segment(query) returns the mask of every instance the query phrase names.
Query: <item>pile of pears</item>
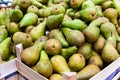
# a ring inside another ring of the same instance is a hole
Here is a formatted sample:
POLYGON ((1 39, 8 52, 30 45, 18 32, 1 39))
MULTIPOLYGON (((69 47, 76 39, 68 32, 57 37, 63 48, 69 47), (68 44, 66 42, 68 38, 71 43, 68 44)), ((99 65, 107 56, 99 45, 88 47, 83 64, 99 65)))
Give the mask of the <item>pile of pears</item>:
POLYGON ((11 8, 1 8, 0 11, 0 54, 2 58, 2 61, 5 62, 10 60, 16 58, 16 51, 15 46, 18 44, 22 43, 23 47, 23 50, 20 57, 21 57, 21 61, 26 65, 41 75, 42 75, 50 80, 62 80, 62 76, 63 72, 77 72, 77 80, 88 80, 114 61, 120 56, 120 0, 13 0, 11 8))

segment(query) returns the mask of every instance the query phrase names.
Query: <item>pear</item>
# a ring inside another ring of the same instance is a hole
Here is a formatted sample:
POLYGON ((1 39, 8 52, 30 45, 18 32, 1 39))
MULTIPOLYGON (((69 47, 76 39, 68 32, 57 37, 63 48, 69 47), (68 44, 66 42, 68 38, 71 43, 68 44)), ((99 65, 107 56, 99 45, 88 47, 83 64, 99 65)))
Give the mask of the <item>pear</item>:
POLYGON ((90 43, 86 43, 82 45, 78 48, 78 53, 82 54, 85 58, 85 59, 89 59, 92 55, 91 53, 92 49, 92 44, 90 43))
POLYGON ((104 10, 108 8, 112 8, 113 6, 113 1, 109 0, 106 1, 101 4, 102 8, 103 10, 104 8, 104 10))
POLYGON ((100 72, 100 70, 98 66, 93 64, 88 64, 88 65, 83 68, 83 69, 78 72, 77 76, 77 80, 88 80, 92 77, 99 72, 100 72))
POLYGON ((16 45, 22 43, 24 48, 29 47, 33 44, 31 36, 29 34, 22 32, 18 32, 14 33, 14 34, 12 38, 13 41, 16 45))
POLYGON ((19 9, 14 9, 10 10, 10 21, 13 22, 19 22, 23 17, 23 12, 19 9))
POLYGON ((25 27, 31 25, 35 25, 36 24, 38 20, 38 16, 34 13, 30 12, 31 13, 26 13, 19 23, 20 27, 19 25, 20 28, 25 27))
POLYGON ((32 3, 30 4, 37 6, 39 8, 43 8, 44 7, 42 3, 41 3, 36 0, 28 0, 32 3))
POLYGON ((14 55, 10 55, 8 59, 6 60, 9 61, 16 58, 16 56, 14 55))
POLYGON ((40 58, 36 66, 37 72, 42 75, 46 77, 50 77, 52 75, 53 69, 52 65, 47 54, 43 49, 40 54, 40 58))
POLYGON ((89 8, 85 8, 87 9, 80 10, 80 15, 82 16, 80 16, 82 20, 86 22, 90 22, 95 19, 96 19, 97 15, 96 9, 91 7, 89 8))
MULTIPOLYGON (((69 8, 69 4, 65 2, 61 2, 58 4, 62 5, 65 9, 68 9, 69 8)), ((69 1, 70 0, 68 0, 68 1, 69 1)))
POLYGON ((62 26, 63 27, 67 27, 73 29, 82 31, 87 27, 86 23, 79 19, 75 19, 70 21, 64 20, 63 19, 62 26))
POLYGON ((54 71, 62 75, 63 72, 70 72, 70 69, 65 58, 63 56, 59 55, 54 55, 56 56, 52 56, 50 60, 52 64, 53 68, 54 71))
POLYGON ((103 6, 95 6, 97 14, 97 17, 102 17, 103 16, 102 7, 103 6))
POLYGON ((115 25, 116 25, 117 28, 118 24, 117 19, 118 14, 117 16, 117 11, 113 8, 108 8, 106 9, 105 9, 104 13, 103 11, 104 16, 108 18, 110 21, 111 22, 115 25))
POLYGON ((96 5, 98 5, 106 1, 107 0, 90 0, 96 5))
POLYGON ((0 27, 0 43, 5 40, 8 36, 8 32, 6 28, 2 27, 0 27))
POLYGON ((95 4, 90 0, 87 0, 83 2, 81 8, 83 10, 87 8, 95 8, 95 4))
POLYGON ((53 3, 56 4, 63 2, 69 3, 68 2, 71 0, 53 0, 53 3))
POLYGON ((55 73, 51 75, 49 79, 50 80, 62 80, 62 75, 55 73))
POLYGON ((34 65, 38 62, 39 58, 39 45, 35 44, 37 45, 34 45, 24 49, 21 54, 21 61, 27 65, 30 66, 34 65))
POLYGON ((30 0, 17 0, 16 4, 19 6, 20 6, 21 9, 25 9, 28 8, 31 4, 30 0))
POLYGON ((100 34, 97 40, 97 41, 94 42, 93 47, 96 52, 101 52, 102 48, 103 49, 105 42, 105 38, 101 35, 100 34))
POLYGON ((109 64, 110 63, 114 61, 120 56, 118 52, 112 44, 113 43, 111 43, 107 40, 110 38, 108 38, 105 43, 105 44, 101 53, 102 58, 105 62, 109 64))
POLYGON ((77 47, 76 46, 72 46, 67 48, 62 48, 62 50, 61 55, 66 59, 67 59, 71 56, 77 52, 77 47))
POLYGON ((76 9, 80 7, 84 1, 85 0, 70 0, 70 6, 75 9, 76 9))
POLYGON ((11 39, 12 38, 8 37, 7 38, 3 40, 0 44, 0 52, 2 60, 5 61, 9 58, 10 53, 10 49, 11 39))
POLYGON ((49 38, 54 38, 58 40, 59 40, 62 45, 62 47, 68 47, 69 45, 64 36, 62 32, 63 31, 61 31, 58 29, 52 29, 49 34, 49 38))
POLYGON ((71 70, 75 71, 79 71, 80 70, 84 67, 86 62, 85 63, 85 59, 83 55, 78 53, 75 53, 77 54, 73 54, 70 58, 69 57, 68 64, 71 70))
POLYGON ((113 0, 113 4, 117 12, 119 19, 120 17, 120 1, 118 0, 113 0))
POLYGON ((38 7, 34 5, 30 5, 27 9, 27 13, 32 12, 38 15, 39 15, 39 11, 38 7))
POLYGON ((56 55, 60 54, 62 50, 62 46, 59 40, 52 38, 50 39, 48 39, 45 44, 44 47, 45 52, 50 55, 56 55))
POLYGON ((98 38, 100 33, 100 29, 97 27, 93 26, 89 26, 83 30, 83 34, 84 34, 86 38, 85 38, 87 42, 95 42, 98 38))
POLYGON ((103 67, 103 61, 100 55, 98 54, 96 55, 91 56, 91 57, 88 62, 88 64, 94 64, 97 65, 101 70, 103 67))
POLYGON ((80 46, 85 42, 85 38, 82 32, 78 30, 73 30, 69 28, 62 28, 62 31, 66 38, 69 44, 73 46, 80 46))
POLYGON ((116 50, 117 48, 118 53, 120 53, 120 43, 119 41, 116 45, 116 50))
POLYGON ((39 24, 35 27, 32 28, 30 32, 31 33, 29 33, 32 38, 33 42, 34 41, 39 38, 39 37, 44 35, 46 26, 46 21, 43 22, 39 24))
POLYGON ((10 32, 8 33, 12 35, 16 32, 20 31, 18 24, 15 22, 11 22, 10 22, 8 27, 7 25, 7 31, 10 32))
POLYGON ((59 27, 62 22, 64 15, 62 14, 58 14, 56 15, 52 15, 48 17, 47 22, 47 27, 51 30, 52 29, 59 28, 59 27))
POLYGON ((30 32, 35 26, 31 25, 29 27, 28 25, 25 29, 25 33, 29 34, 30 32))
POLYGON ((53 15, 55 15, 65 13, 65 9, 64 6, 63 6, 59 4, 55 5, 54 4, 52 11, 51 11, 53 15))
POLYGON ((49 0, 36 0, 39 2, 43 4, 47 4, 49 0))

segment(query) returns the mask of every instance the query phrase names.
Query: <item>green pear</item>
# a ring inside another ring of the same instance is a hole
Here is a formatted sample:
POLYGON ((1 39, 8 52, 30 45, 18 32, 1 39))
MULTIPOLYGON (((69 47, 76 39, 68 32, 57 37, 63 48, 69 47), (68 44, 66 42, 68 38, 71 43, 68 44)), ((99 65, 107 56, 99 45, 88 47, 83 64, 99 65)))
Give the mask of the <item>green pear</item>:
POLYGON ((69 4, 65 2, 61 2, 58 4, 62 5, 65 9, 68 9, 69 8, 69 4))
POLYGON ((98 5, 106 1, 107 0, 90 0, 96 5, 98 5))
POLYGON ((16 3, 21 9, 25 9, 29 7, 31 4, 30 0, 17 0, 16 3))
POLYGON ((37 72, 42 75, 46 77, 50 77, 52 75, 53 69, 52 65, 47 54, 43 49, 40 54, 40 58, 37 64, 36 65, 37 72))
POLYGON ((109 64, 110 63, 114 61, 119 57, 120 57, 119 53, 118 52, 112 44, 113 43, 108 42, 108 39, 110 38, 108 38, 105 43, 105 44, 101 53, 101 56, 104 61, 109 64))
POLYGON ((32 38, 33 42, 34 41, 39 38, 39 37, 44 35, 46 26, 46 21, 43 22, 39 24, 35 27, 31 29, 30 33, 29 33, 32 38))
POLYGON ((50 39, 48 39, 45 44, 44 47, 45 52, 50 55, 56 55, 60 54, 62 50, 62 46, 59 40, 52 38, 50 39))
POLYGON ((11 39, 12 38, 8 37, 0 43, 0 52, 2 60, 5 61, 9 58, 10 53, 10 49, 11 39))
POLYGON ((47 4, 49 0, 36 0, 39 2, 43 4, 47 4))
POLYGON ((10 13, 9 10, 2 10, 1 8, 0 13, 0 26, 3 25, 8 26, 9 22, 10 24, 10 20, 9 13, 10 13))
POLYGON ((71 56, 77 52, 77 47, 76 46, 72 46, 67 48, 62 48, 62 50, 61 55, 66 59, 67 59, 71 56))
POLYGON ((109 0, 107 0, 101 4, 103 10, 104 8, 104 10, 108 8, 113 8, 113 1, 109 0))
POLYGON ((98 66, 93 64, 88 64, 88 65, 83 68, 83 69, 78 72, 77 76, 77 80, 88 80, 99 72, 100 72, 100 70, 98 66))
POLYGON ((0 43, 8 37, 8 32, 6 28, 2 27, 0 27, 0 43))
POLYGON ((102 48, 103 49, 105 42, 105 38, 101 35, 99 35, 98 39, 93 43, 93 47, 96 52, 101 52, 102 48))
POLYGON ((84 34, 86 38, 85 38, 87 42, 95 42, 98 38, 100 33, 100 29, 97 27, 93 26, 89 26, 83 30, 83 34, 84 34))
POLYGON ((69 45, 62 32, 63 31, 61 31, 58 29, 52 29, 49 34, 49 38, 54 38, 58 40, 59 40, 62 45, 62 47, 68 47, 69 45))
POLYGON ((91 57, 88 62, 88 64, 94 64, 97 65, 101 70, 103 67, 103 61, 100 55, 98 54, 96 55, 91 56, 91 57))
POLYGON ((64 6, 60 5, 61 4, 56 4, 55 6, 54 4, 52 11, 51 11, 53 15, 55 15, 65 13, 65 9, 64 6))
POLYGON ((78 71, 85 67, 85 63, 86 63, 84 56, 82 54, 76 53, 77 54, 73 54, 70 58, 69 57, 68 64, 71 70, 76 71, 78 71))
POLYGON ((14 9, 10 10, 10 21, 13 22, 19 22, 23 17, 23 12, 19 9, 14 9))
POLYGON ((9 26, 7 26, 7 31, 10 32, 8 33, 12 35, 16 32, 20 31, 18 24, 15 22, 10 22, 9 26))
POLYGON ((22 43, 24 48, 29 47, 33 44, 31 36, 29 34, 22 32, 18 32, 14 33, 14 34, 12 38, 13 41, 16 45, 22 43))
POLYGON ((23 50, 21 54, 21 61, 27 65, 30 66, 34 65, 38 62, 39 58, 39 45, 35 44, 37 45, 34 45, 24 49, 23 50))
POLYGON ((120 43, 119 41, 116 45, 116 50, 117 48, 118 53, 120 53, 120 43))
POLYGON ((75 46, 80 46, 85 42, 85 38, 82 32, 78 30, 73 30, 69 28, 62 28, 62 31, 65 36, 66 39, 70 45, 75 46))
POLYGON ((69 2, 71 7, 75 9, 79 8, 81 6, 84 1, 85 0, 70 0, 70 2, 69 2))
POLYGON ((118 26, 117 17, 118 16, 117 13, 116 9, 112 8, 108 8, 106 9, 105 9, 104 13, 103 11, 104 16, 108 18, 110 21, 111 22, 115 25, 116 25, 116 28, 118 26))
POLYGON ((44 7, 42 3, 41 3, 36 0, 28 0, 32 3, 30 4, 37 6, 39 8, 43 8, 44 7))
POLYGON ((91 53, 92 49, 92 44, 90 43, 86 43, 82 45, 78 48, 78 53, 82 54, 85 58, 85 59, 89 59, 92 55, 91 53))
POLYGON ((16 58, 16 56, 14 55, 10 55, 8 59, 6 60, 9 61, 16 58))
POLYGON ((81 8, 83 10, 87 8, 95 8, 95 4, 90 0, 87 0, 83 2, 81 8))
POLYGON ((101 33, 105 38, 106 39, 111 36, 111 32, 113 34, 118 42, 120 41, 120 38, 117 32, 116 28, 114 24, 110 22, 105 22, 107 23, 102 24, 100 28, 101 33))
POLYGON ((39 11, 38 7, 34 5, 30 5, 27 9, 27 13, 32 12, 38 15, 39 15, 39 11))
POLYGON ((50 80, 62 80, 62 75, 55 73, 51 75, 49 79, 50 80))
POLYGON ((52 64, 53 68, 54 71, 62 75, 64 71, 65 72, 70 72, 70 69, 65 58, 63 56, 59 55, 54 55, 56 56, 52 56, 50 60, 52 64))
POLYGON ((97 14, 97 17, 102 17, 103 16, 102 7, 103 6, 97 6, 99 5, 95 6, 97 14))
POLYGON ((28 25, 25 29, 25 33, 28 33, 29 35, 30 31, 36 26, 31 25, 29 27, 28 25))
POLYGON ((71 0, 53 0, 53 3, 56 4, 63 2, 69 3, 68 2, 71 0))
POLYGON ((118 0, 113 0, 113 4, 117 12, 119 19, 120 17, 120 1, 118 0))
POLYGON ((63 20, 62 25, 62 27, 67 27, 73 29, 82 31, 87 27, 86 23, 79 19, 75 19, 70 21, 66 20, 63 20))
POLYGON ((30 12, 31 13, 26 13, 19 23, 20 27, 19 25, 20 28, 25 27, 31 25, 35 25, 36 24, 38 20, 38 16, 34 13, 30 12))
POLYGON ((58 14, 56 15, 52 15, 48 17, 47 22, 47 26, 50 30, 53 29, 58 28, 62 22, 63 20, 64 15, 62 14, 58 14))
POLYGON ((82 16, 80 16, 82 20, 86 22, 90 22, 95 19, 96 19, 97 15, 96 9, 91 7, 89 8, 85 8, 87 9, 80 10, 80 15, 82 16))

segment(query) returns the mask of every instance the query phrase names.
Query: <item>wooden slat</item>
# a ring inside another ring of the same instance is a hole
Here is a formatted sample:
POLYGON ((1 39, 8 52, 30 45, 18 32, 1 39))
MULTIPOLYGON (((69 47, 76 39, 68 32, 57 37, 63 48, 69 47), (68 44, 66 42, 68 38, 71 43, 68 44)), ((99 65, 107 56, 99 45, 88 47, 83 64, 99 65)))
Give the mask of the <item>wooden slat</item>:
POLYGON ((104 80, 111 74, 118 68, 120 67, 120 58, 119 58, 113 62, 106 67, 101 71, 91 78, 88 80, 104 80))
POLYGON ((20 73, 30 80, 48 80, 48 79, 41 75, 36 72, 27 66, 17 59, 15 60, 18 62, 16 62, 18 70, 19 74, 20 73))
POLYGON ((63 79, 61 80, 76 80, 77 74, 76 72, 63 72, 63 79))

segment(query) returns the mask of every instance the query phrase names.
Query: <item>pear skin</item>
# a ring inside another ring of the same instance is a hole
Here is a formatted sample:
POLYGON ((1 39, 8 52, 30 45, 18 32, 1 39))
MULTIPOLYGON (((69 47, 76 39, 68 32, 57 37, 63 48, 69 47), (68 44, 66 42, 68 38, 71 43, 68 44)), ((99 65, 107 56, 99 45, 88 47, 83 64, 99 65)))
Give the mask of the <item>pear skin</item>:
POLYGON ((99 72, 100 72, 100 70, 98 66, 93 64, 88 64, 90 65, 85 66, 83 69, 78 72, 77 76, 77 80, 88 80, 92 77, 99 72))
POLYGON ((38 15, 39 15, 39 11, 38 7, 34 5, 30 5, 27 9, 27 13, 30 12, 32 12, 38 15))
POLYGON ((2 27, 0 27, 0 42, 4 41, 8 36, 8 32, 6 28, 2 27))
POLYGON ((83 2, 81 8, 83 10, 87 8, 95 8, 95 4, 90 0, 87 0, 83 2))
POLYGON ((20 28, 25 27, 31 25, 35 25, 36 24, 38 20, 38 16, 34 13, 30 12, 32 13, 26 13, 19 23, 20 27, 19 25, 20 28))
POLYGON ((74 30, 69 28, 62 28, 62 31, 66 38, 66 39, 70 45, 75 46, 80 46, 85 42, 85 38, 82 32, 78 30, 74 30))
POLYGON ((104 8, 104 10, 108 8, 113 8, 113 1, 109 0, 106 1, 101 4, 103 10, 104 8))
POLYGON ((102 6, 95 6, 97 14, 97 17, 102 17, 103 15, 102 6))
POLYGON ((50 60, 52 64, 53 68, 54 71, 62 75, 63 72, 70 72, 70 69, 65 58, 63 56, 59 55, 54 55, 56 56, 52 56, 50 60))
POLYGON ((63 27, 67 27, 73 29, 82 31, 87 27, 86 23, 79 19, 75 19, 70 21, 64 20, 63 19, 62 26, 63 27))
POLYGON ((6 61, 9 57, 10 53, 10 49, 11 39, 12 38, 8 37, 7 38, 3 40, 0 44, 0 53, 3 61, 6 61))
POLYGON ((120 17, 120 1, 118 0, 113 0, 113 4, 117 12, 118 16, 119 19, 120 17))
POLYGON ((39 37, 44 35, 46 26, 46 21, 43 22, 39 24, 35 27, 31 29, 30 33, 29 33, 32 38, 33 42, 34 41, 39 38, 39 37))
POLYGON ((101 50, 102 50, 105 43, 105 38, 101 35, 100 34, 97 40, 97 41, 94 42, 93 47, 96 52, 101 52, 101 50))
POLYGON ((70 6, 75 9, 76 9, 80 7, 84 1, 85 0, 70 0, 70 6))
POLYGON ((77 47, 76 46, 72 46, 67 48, 62 48, 62 50, 61 55, 66 59, 67 59, 71 56, 77 52, 77 47))
POLYGON ((108 8, 106 9, 105 9, 104 13, 103 11, 104 16, 108 18, 110 21, 111 22, 115 25, 116 25, 116 28, 118 26, 117 17, 118 16, 117 13, 116 9, 112 8, 108 8))
POLYGON ((78 53, 82 54, 85 58, 85 59, 89 59, 92 55, 91 53, 92 49, 92 44, 90 43, 86 43, 82 45, 78 48, 78 53))
POLYGON ((50 77, 52 75, 53 69, 52 65, 47 54, 43 49, 40 54, 40 58, 39 61, 36 66, 37 70, 38 73, 46 77, 50 77))
POLYGON ((106 1, 107 0, 91 0, 95 5, 99 4, 98 5, 106 1))
POLYGON ((49 79, 50 80, 62 80, 62 75, 55 73, 51 75, 49 79))
POLYGON ((13 33, 15 34, 13 35, 12 39, 15 44, 19 44, 22 43, 24 48, 29 47, 33 44, 33 42, 31 36, 29 34, 22 32, 18 31, 20 32, 13 33))
POLYGON ((81 54, 78 53, 74 54, 69 58, 68 63, 69 66, 72 71, 79 71, 80 70, 85 66, 86 62, 84 56, 81 54))
POLYGON ((55 29, 51 30, 49 34, 49 38, 54 38, 60 41, 62 45, 62 47, 68 47, 69 45, 62 32, 63 31, 61 31, 58 29, 55 29))

